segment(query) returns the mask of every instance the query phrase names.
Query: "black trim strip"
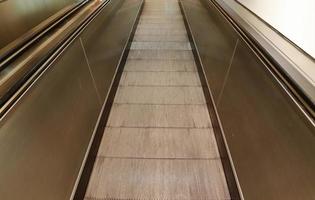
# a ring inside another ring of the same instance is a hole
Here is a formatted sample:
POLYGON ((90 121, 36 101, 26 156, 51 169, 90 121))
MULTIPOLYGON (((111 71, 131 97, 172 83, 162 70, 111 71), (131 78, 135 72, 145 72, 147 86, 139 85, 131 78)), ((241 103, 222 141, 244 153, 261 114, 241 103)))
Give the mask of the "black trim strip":
POLYGON ((219 152, 221 159, 230 194, 231 198, 236 200, 241 199, 241 190, 239 186, 237 176, 234 170, 233 161, 232 163, 231 157, 229 153, 227 144, 226 144, 221 124, 215 105, 212 93, 208 84, 204 70, 203 64, 202 64, 199 52, 195 44, 195 40, 193 35, 183 6, 181 0, 179 0, 180 7, 184 20, 185 25, 190 43, 192 48, 193 53, 197 67, 198 72, 202 86, 206 101, 210 117, 215 135, 216 141, 218 145, 219 152))
POLYGON ((84 198, 93 169, 94 165, 104 132, 109 117, 110 111, 114 101, 114 98, 116 94, 121 77, 129 52, 135 33, 144 5, 144 0, 143 0, 140 7, 132 29, 129 35, 128 41, 125 46, 117 68, 116 74, 115 75, 108 95, 103 106, 97 126, 94 138, 86 160, 84 168, 80 177, 80 178, 73 200, 83 200, 84 198))

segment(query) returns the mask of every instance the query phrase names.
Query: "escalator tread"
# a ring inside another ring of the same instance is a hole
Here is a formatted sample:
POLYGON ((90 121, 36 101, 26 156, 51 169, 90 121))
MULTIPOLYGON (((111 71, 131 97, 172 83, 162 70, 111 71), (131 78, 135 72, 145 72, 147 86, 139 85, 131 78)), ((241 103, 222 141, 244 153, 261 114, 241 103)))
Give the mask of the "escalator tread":
POLYGON ((205 99, 182 17, 177 0, 147 0, 144 7, 126 63, 97 157, 86 194, 85 200, 118 199, 230 199, 228 188, 209 116, 205 99))

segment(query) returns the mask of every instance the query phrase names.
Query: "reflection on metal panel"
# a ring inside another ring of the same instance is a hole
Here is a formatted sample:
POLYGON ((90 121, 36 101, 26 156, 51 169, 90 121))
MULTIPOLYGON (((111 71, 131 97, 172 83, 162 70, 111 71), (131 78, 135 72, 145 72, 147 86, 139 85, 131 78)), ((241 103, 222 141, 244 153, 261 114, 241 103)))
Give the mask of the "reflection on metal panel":
POLYGON ((239 182, 245 199, 263 200, 268 199, 272 200, 285 199, 315 199, 314 185, 315 181, 315 162, 314 158, 315 150, 315 128, 292 100, 265 66, 232 28, 225 28, 229 25, 207 0, 201 0, 204 4, 191 0, 182 0, 187 11, 187 18, 193 33, 211 91, 215 97, 219 95, 219 99, 216 103, 218 112, 239 182), (221 31, 226 38, 222 40, 215 40, 200 38, 201 34, 215 39, 221 31), (226 56, 225 61, 216 65, 212 64, 220 57, 216 55, 226 56), (232 41, 229 47, 224 43, 232 41), (217 68, 225 69, 223 73, 219 70, 217 68), (234 47, 234 56, 232 52, 234 47))
POLYGON ((247 33, 249 37, 252 37, 257 44, 258 44, 262 51, 265 51, 266 55, 270 56, 274 62, 276 62, 282 70, 291 80, 301 92, 300 96, 308 96, 308 101, 312 101, 313 105, 315 102, 315 64, 314 59, 299 48, 287 39, 281 34, 273 28, 257 17, 251 12, 234 0, 215 0, 233 20, 247 33))
POLYGON ((315 23, 314 25, 315 17, 315 1, 311 0, 290 1, 282 0, 266 0, 262 1, 256 0, 238 0, 240 3, 249 9, 288 38, 297 45, 314 58, 315 58, 315 23))
POLYGON ((21 0, 11 0, 7 1, 1 2, 0 7, 0 49, 4 48, 7 45, 16 39, 35 27, 45 20, 64 8, 83 0, 33 0, 29 1, 21 0))
POLYGON ((82 38, 92 26, 104 33, 102 36, 88 40, 96 46, 100 45, 98 57, 91 54, 87 56, 89 60, 100 60, 99 64, 103 66, 103 82, 99 81, 95 84, 91 70, 95 66, 87 60, 78 37, 65 51, 36 81, 0 121, 0 193, 1 199, 48 200, 70 199, 76 182, 101 109, 101 105, 97 95, 96 87, 108 91, 121 55, 127 40, 140 4, 138 0, 122 0, 120 1, 111 1, 81 35, 82 38), (111 55, 110 61, 104 64, 101 55, 111 55), (112 37, 107 37, 113 29, 112 37), (101 20, 105 23, 96 23, 101 20), (103 13, 111 13, 109 16, 103 13), (125 23, 123 27, 119 25, 125 23))
POLYGON ((240 42, 231 66, 231 70, 225 86, 220 104, 218 109, 233 158, 240 182, 243 183, 244 194, 247 199, 315 199, 315 194, 313 188, 315 181, 315 162, 314 158, 315 150, 315 128, 305 117, 255 55, 248 48, 244 42, 240 42))
POLYGON ((84 56, 81 48, 79 42, 75 42, 61 58, 52 66, 43 75, 18 102, 8 114, 1 120, 0 127, 0 161, 1 165, 0 182, 0 193, 3 199, 64 199, 74 183, 82 158, 84 151, 88 144, 91 132, 93 131, 98 112, 100 108, 84 56), (68 187, 59 187, 68 182, 68 187))
POLYGON ((113 18, 113 14, 115 14, 117 9, 124 3, 124 7, 129 2, 133 2, 133 3, 130 8, 134 8, 132 6, 138 6, 138 4, 134 4, 134 2, 130 0, 125 2, 125 4, 123 0, 116 0, 114 4, 108 7, 108 12, 104 12, 100 13, 100 20, 96 20, 91 23, 88 28, 82 33, 81 38, 86 52, 87 58, 91 67, 91 72, 95 80, 102 101, 104 100, 107 94, 109 89, 108 87, 111 83, 112 79, 105 79, 104 76, 107 75, 113 75, 117 69, 110 67, 119 60, 126 41, 126 35, 130 29, 130 25, 134 19, 134 12, 124 12, 120 13, 121 18, 113 18), (104 26, 104 24, 108 24, 109 19, 111 26, 104 26), (122 31, 127 32, 124 34, 118 33, 122 31), (97 41, 98 45, 95 45, 94 41, 97 41), (108 50, 104 51, 105 45, 108 50), (115 40, 111 40, 110 38, 115 38, 115 40), (116 24, 120 24, 118 28, 116 24), (122 17, 125 20, 121 20, 122 17))
POLYGON ((194 37, 197 44, 201 44, 198 47, 203 63, 211 68, 205 70, 207 76, 216 102, 218 101, 220 95, 220 91, 224 83, 225 74, 227 73, 237 39, 238 39, 233 29, 226 23, 222 17, 217 15, 216 11, 213 7, 209 12, 210 17, 204 17, 204 15, 197 14, 200 12, 202 13, 206 12, 200 2, 198 1, 189 0, 188 2, 190 7, 194 8, 194 12, 189 12, 191 20, 192 18, 196 24, 192 24, 200 29, 202 29, 205 25, 205 27, 213 29, 210 36, 208 32, 199 31, 194 33, 194 37))

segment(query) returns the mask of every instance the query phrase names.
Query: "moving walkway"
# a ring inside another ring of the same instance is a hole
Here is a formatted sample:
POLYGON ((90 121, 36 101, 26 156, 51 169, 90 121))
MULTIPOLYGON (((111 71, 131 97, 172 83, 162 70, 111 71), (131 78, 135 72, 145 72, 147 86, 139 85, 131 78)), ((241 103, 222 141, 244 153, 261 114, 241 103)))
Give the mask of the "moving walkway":
POLYGON ((115 1, 95 1, 79 3, 76 11, 49 32, 38 38, 20 53, 11 57, 4 53, 2 78, 9 74, 13 81, 2 84, 0 134, 0 195, 6 199, 169 199, 314 199, 313 182, 315 161, 314 135, 315 131, 311 105, 302 104, 283 86, 281 81, 251 45, 250 41, 226 19, 222 10, 213 1, 201 0, 119 0, 115 1), (29 54, 32 62, 24 62, 29 54), (11 69, 23 69, 21 74, 11 69))
POLYGON ((216 143, 201 84, 181 13, 178 1, 163 1, 153 0, 145 2, 120 81, 94 167, 86 195, 86 199, 230 199, 229 193, 216 143), (181 41, 176 37, 180 35, 181 41))

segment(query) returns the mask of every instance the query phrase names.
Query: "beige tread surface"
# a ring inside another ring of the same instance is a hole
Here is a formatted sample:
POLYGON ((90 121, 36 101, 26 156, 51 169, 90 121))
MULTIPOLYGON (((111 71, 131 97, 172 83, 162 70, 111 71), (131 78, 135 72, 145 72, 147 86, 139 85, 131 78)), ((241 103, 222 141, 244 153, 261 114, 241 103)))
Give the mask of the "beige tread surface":
POLYGON ((146 34, 140 35, 142 34, 138 34, 134 36, 133 41, 149 41, 154 42, 158 41, 171 42, 178 42, 187 41, 188 39, 186 33, 180 34, 173 34, 169 33, 171 34, 149 34, 151 35, 146 34))
POLYGON ((209 159, 218 158, 219 154, 217 149, 215 146, 215 140, 213 132, 206 129, 160 128, 107 128, 102 141, 103 144, 99 150, 99 156, 110 157, 157 158, 177 158, 200 159, 208 158, 209 159))
POLYGON ((193 55, 177 0, 147 0, 144 7, 125 66, 114 101, 91 177, 86 195, 86 200, 125 199, 136 200, 189 200, 230 199, 229 193, 207 107, 193 55))
POLYGON ((108 127, 144 127, 148 128, 153 127, 162 128, 166 127, 175 128, 211 128, 211 124, 207 110, 207 105, 168 105, 134 104, 114 104, 111 111, 111 115, 108 122, 108 127))
MULTIPOLYGON (((128 59, 150 60, 194 60, 193 54, 192 51, 188 50, 184 51, 183 50, 179 51, 175 50, 153 50, 149 49, 151 50, 130 50, 128 59)), ((153 32, 156 34, 156 31, 153 32)))
POLYGON ((196 71, 196 68, 194 60, 151 60, 149 66, 147 60, 134 60, 128 59, 125 65, 124 71, 127 72, 191 72, 196 71))
POLYGON ((204 104, 206 103, 204 98, 203 91, 201 87, 160 87, 143 87, 145 86, 129 87, 123 86, 119 87, 116 95, 116 99, 115 103, 121 104, 125 103, 142 104, 157 104, 161 105, 166 104, 174 104, 178 105, 178 104, 182 105, 189 104, 204 104))
POLYGON ((121 79, 121 86, 201 86, 200 81, 197 73, 195 72, 123 72, 121 79))
POLYGON ((93 175, 92 173, 90 188, 86 196, 99 199, 128 199, 177 200, 194 200, 198 199, 202 200, 209 199, 228 199, 230 194, 220 185, 224 185, 224 175, 221 166, 220 160, 187 160, 147 159, 119 159, 105 158, 99 157, 96 162, 93 175))

